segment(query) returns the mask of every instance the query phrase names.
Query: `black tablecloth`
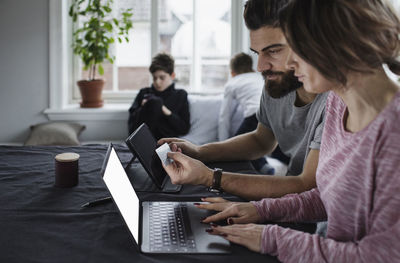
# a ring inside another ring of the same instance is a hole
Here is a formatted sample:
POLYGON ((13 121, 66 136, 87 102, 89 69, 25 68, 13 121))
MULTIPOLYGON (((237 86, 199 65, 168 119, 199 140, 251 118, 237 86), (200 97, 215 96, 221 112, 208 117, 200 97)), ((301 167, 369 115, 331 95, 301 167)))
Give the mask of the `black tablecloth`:
MULTIPOLYGON (((54 146, 32 147, 0 146, 0 262, 94 262, 199 262, 204 261, 235 262, 277 262, 276 258, 252 252, 243 247, 236 245, 232 245, 232 255, 146 255, 139 252, 132 239, 128 230, 118 212, 116 207, 112 202, 89 208, 81 208, 82 203, 109 195, 100 175, 101 166, 107 149, 107 145, 90 145, 75 147, 64 147, 54 146), (63 152, 75 152, 80 154, 79 167, 79 183, 76 187, 64 189, 54 187, 54 156, 63 152)), ((196 186, 184 186, 180 194, 169 194, 142 192, 138 193, 140 200, 199 200, 199 198, 212 195, 204 187, 196 186)), ((242 171, 251 169, 247 162, 240 163, 210 164, 217 166, 222 166, 225 170, 242 171)), ((124 165, 128 163, 132 156, 128 149, 123 145, 115 145, 118 154, 124 165)), ((135 178, 131 170, 140 167, 139 163, 133 163, 128 172, 135 187, 135 178)), ((238 199, 225 194, 222 196, 233 200, 238 199)))

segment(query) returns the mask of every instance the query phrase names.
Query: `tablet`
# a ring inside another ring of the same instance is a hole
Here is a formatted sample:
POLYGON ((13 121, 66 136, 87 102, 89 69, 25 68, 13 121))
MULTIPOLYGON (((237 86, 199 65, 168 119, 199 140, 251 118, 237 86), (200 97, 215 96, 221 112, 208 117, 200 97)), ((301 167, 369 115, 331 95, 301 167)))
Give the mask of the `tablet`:
POLYGON ((147 125, 144 123, 136 129, 125 141, 127 145, 130 150, 138 159, 155 185, 160 189, 166 192, 177 192, 181 190, 181 185, 173 185, 171 182, 169 177, 166 172, 162 166, 161 161, 156 151, 157 146, 157 142, 147 125))

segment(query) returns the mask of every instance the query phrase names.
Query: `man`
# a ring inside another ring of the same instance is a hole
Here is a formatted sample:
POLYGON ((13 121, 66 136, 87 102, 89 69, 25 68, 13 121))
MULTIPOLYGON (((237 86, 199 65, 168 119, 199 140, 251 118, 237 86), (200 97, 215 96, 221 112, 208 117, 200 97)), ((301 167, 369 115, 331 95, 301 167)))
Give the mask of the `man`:
MULTIPOLYGON (((218 129, 218 137, 220 142, 231 137, 231 120, 234 112, 239 106, 243 111, 244 119, 238 129, 234 131, 235 135, 246 133, 256 129, 258 122, 256 117, 256 113, 259 107, 260 99, 262 91, 263 81, 262 75, 253 71, 253 59, 247 54, 241 52, 232 57, 230 61, 231 79, 225 84, 224 91, 224 97, 221 105, 218 129)), ((255 169, 262 174, 274 174, 274 168, 269 165, 265 157, 261 157, 251 162, 255 169)))
POLYGON ((183 140, 171 138, 167 139, 161 139, 159 143, 169 142, 174 150, 183 151, 170 153, 167 155, 174 160, 173 164, 165 167, 173 183, 186 184, 200 184, 217 188, 248 199, 256 200, 267 197, 279 197, 289 193, 299 193, 315 187, 315 175, 318 162, 320 140, 323 127, 324 109, 326 94, 316 95, 307 93, 291 71, 285 70, 285 62, 287 58, 289 49, 278 22, 278 11, 288 1, 280 0, 249 0, 246 4, 244 14, 246 25, 250 31, 250 38, 251 50, 258 54, 258 61, 257 70, 261 72, 265 80, 265 84, 257 116, 259 123, 255 131, 234 137, 225 141, 197 146, 183 140), (270 176, 238 174, 211 170, 201 162, 220 161, 253 160, 271 152, 278 142, 283 153, 291 158, 288 167, 288 176, 270 176))

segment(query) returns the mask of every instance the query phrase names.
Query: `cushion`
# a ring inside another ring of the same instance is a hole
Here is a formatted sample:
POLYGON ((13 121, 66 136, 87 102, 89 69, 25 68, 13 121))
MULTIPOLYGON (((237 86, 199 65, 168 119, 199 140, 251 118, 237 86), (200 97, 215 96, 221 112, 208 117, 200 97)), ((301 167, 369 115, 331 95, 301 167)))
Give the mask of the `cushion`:
POLYGON ((66 122, 47 122, 39 124, 30 126, 31 132, 28 138, 25 143, 25 145, 79 145, 80 143, 78 139, 79 134, 87 127, 78 123, 66 122))
POLYGON ((234 100, 233 102, 234 106, 231 112, 231 122, 229 134, 232 138, 236 133, 238 130, 244 119, 244 114, 243 109, 240 104, 239 104, 234 100))
POLYGON ((188 96, 190 115, 190 121, 191 127, 188 134, 181 137, 190 141, 196 144, 202 144, 210 142, 217 141, 218 135, 218 125, 219 111, 222 99, 222 95, 207 96, 195 95, 188 96))

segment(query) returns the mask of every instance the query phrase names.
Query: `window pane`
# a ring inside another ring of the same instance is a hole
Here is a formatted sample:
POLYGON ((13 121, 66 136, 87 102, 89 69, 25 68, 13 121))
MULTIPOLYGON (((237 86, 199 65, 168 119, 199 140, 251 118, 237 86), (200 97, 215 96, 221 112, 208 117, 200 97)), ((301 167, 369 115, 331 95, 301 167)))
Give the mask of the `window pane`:
POLYGON ((228 80, 229 75, 230 73, 229 69, 229 65, 226 63, 218 65, 218 64, 212 65, 211 61, 203 60, 202 69, 202 89, 203 91, 216 90, 222 90, 225 84, 228 80))
POLYGON ((178 87, 189 90, 190 85, 191 69, 193 49, 192 41, 193 37, 193 2, 188 0, 159 0, 159 51, 171 54, 175 59, 175 69, 176 77, 175 81, 178 87))
POLYGON ((400 1, 396 0, 390 0, 390 1, 395 9, 397 13, 398 17, 400 14, 400 1))
POLYGON ((149 85, 151 80, 148 71, 148 67, 151 60, 151 27, 150 23, 151 7, 151 0, 119 0, 118 3, 119 8, 133 8, 133 29, 130 31, 129 42, 117 43, 116 46, 116 61, 115 61, 118 71, 118 90, 138 90, 149 85))
POLYGON ((197 5, 198 8, 197 13, 200 22, 199 25, 199 40, 200 42, 198 46, 201 59, 201 80, 202 90, 217 89, 222 89, 224 84, 228 80, 229 70, 229 61, 231 54, 231 0, 200 0, 197 5))

